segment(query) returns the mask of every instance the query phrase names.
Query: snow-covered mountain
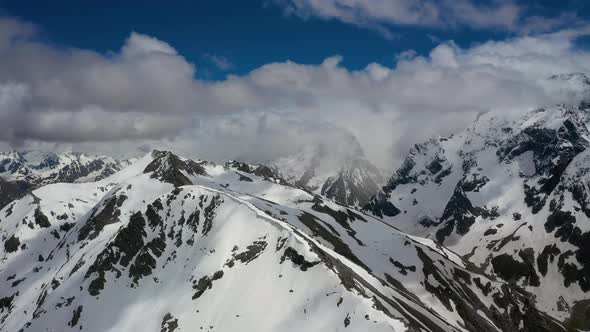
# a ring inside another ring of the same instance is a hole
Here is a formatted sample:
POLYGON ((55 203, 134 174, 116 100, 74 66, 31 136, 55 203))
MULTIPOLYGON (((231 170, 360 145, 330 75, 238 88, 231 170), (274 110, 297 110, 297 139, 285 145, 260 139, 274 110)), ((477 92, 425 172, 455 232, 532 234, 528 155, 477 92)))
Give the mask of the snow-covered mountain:
POLYGON ((298 153, 267 163, 268 166, 285 179, 314 193, 322 195, 343 205, 352 206, 364 206, 379 190, 384 181, 380 171, 370 162, 366 159, 358 143, 354 140, 346 146, 347 151, 333 151, 333 147, 328 147, 322 144, 305 147, 298 153))
POLYGON ((6 153, 0 153, 0 176, 9 181, 24 181, 36 186, 52 183, 61 182, 90 182, 103 179, 111 175, 129 165, 131 161, 125 160, 119 160, 109 156, 88 154, 84 153, 66 152, 58 154, 35 151, 19 152, 14 151, 6 153))
POLYGON ((563 106, 535 110, 515 121, 510 121, 490 113, 481 115, 471 127, 451 137, 435 139, 415 146, 380 194, 379 193, 365 208, 389 224, 409 233, 433 239, 451 249, 485 273, 499 277, 532 294, 531 300, 536 307, 560 321, 570 328, 590 329, 590 232, 590 133, 588 127, 590 120, 590 108, 586 102, 577 107, 563 106))
POLYGON ((168 152, 155 151, 106 179, 90 183, 62 183, 46 185, 0 209, 0 281, 0 331, 9 331, 250 331, 565 331, 563 327, 548 315, 537 310, 529 294, 511 284, 495 279, 454 253, 431 240, 407 235, 377 218, 333 202, 290 184, 263 167, 245 167, 240 162, 223 165, 185 159, 168 152))
POLYGON ((0 186, 7 186, 11 187, 12 196, 5 195, 9 191, 0 191, 0 207, 4 206, 3 202, 9 201, 13 198, 20 196, 13 192, 16 190, 23 194, 30 190, 46 184, 62 182, 92 182, 106 178, 130 164, 131 160, 120 160, 102 155, 94 155, 82 153, 68 152, 58 154, 35 151, 18 152, 14 151, 11 152, 0 152, 0 178, 3 178, 3 182, 0 186))

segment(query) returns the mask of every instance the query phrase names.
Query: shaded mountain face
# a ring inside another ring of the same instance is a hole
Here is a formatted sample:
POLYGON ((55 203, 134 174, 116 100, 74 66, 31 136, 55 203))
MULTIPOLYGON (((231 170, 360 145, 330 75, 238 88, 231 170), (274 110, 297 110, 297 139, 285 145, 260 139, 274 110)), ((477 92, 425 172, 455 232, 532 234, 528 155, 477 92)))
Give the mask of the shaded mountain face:
POLYGON ((378 219, 357 210, 340 205, 283 181, 267 168, 236 163, 221 165, 179 157, 169 152, 156 151, 106 179, 90 183, 63 183, 46 185, 11 203, 0 212, 0 331, 106 331, 186 331, 191 330, 222 331, 560 331, 564 328, 552 318, 536 309, 533 300, 525 291, 511 284, 491 278, 456 254, 428 239, 409 236, 378 219))
POLYGON ((379 170, 365 158, 356 141, 351 143, 351 150, 345 153, 339 152, 333 152, 327 147, 321 145, 307 147, 297 154, 268 163, 269 167, 286 180, 314 193, 322 195, 343 205, 350 206, 364 206, 378 191, 384 181, 379 170))
POLYGON ((3 207, 15 199, 19 198, 22 194, 23 191, 14 183, 5 181, 4 179, 0 178, 0 207, 3 207))
POLYGON ((590 329, 587 313, 590 308, 590 200, 590 149, 588 125, 590 121, 590 107, 583 102, 579 107, 562 106, 536 110, 515 121, 504 120, 485 113, 467 130, 451 137, 431 140, 425 143, 416 145, 382 191, 364 208, 388 223, 412 234, 430 238, 448 247, 486 273, 495 275, 531 293, 536 307, 572 328, 590 329))
MULTIPOLYGON (((103 179, 129 165, 131 161, 115 159, 111 157, 78 153, 64 153, 60 154, 50 153, 45 153, 37 151, 19 152, 14 151, 6 153, 0 153, 0 177, 14 189, 18 194, 13 193, 12 198, 21 196, 33 189, 50 183, 69 182, 89 182, 103 179)), ((12 199, 0 192, 0 208, 12 199)))

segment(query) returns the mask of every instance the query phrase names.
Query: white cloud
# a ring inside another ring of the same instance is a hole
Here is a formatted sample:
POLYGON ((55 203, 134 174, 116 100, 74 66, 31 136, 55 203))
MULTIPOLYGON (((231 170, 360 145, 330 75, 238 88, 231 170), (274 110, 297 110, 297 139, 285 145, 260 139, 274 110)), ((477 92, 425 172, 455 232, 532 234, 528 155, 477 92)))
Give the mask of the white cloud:
POLYGON ((316 17, 324 19, 333 19, 363 27, 374 29, 382 33, 387 37, 395 36, 395 31, 390 28, 394 26, 415 26, 446 29, 464 26, 479 29, 496 29, 521 33, 540 32, 547 32, 567 25, 571 26, 581 22, 574 13, 563 13, 555 17, 530 16, 526 7, 511 0, 495 0, 484 2, 469 0, 423 0, 419 1, 411 0, 274 0, 288 14, 296 15, 303 18, 316 17))
POLYGON ((426 57, 408 52, 398 57, 394 68, 371 62, 362 70, 351 71, 341 66, 341 56, 328 57, 319 65, 304 65, 288 61, 266 64, 243 76, 230 75, 226 80, 215 82, 194 79, 196 69, 168 43, 133 32, 118 53, 105 56, 91 51, 76 49, 59 49, 36 40, 30 26, 0 21, 0 141, 36 147, 87 149, 109 152, 136 151, 151 147, 168 148, 206 159, 224 159, 240 157, 256 160, 269 159, 327 139, 336 144, 350 145, 350 137, 356 137, 370 159, 382 167, 390 169, 411 145, 434 135, 443 135, 468 124, 479 112, 490 111, 517 114, 538 106, 573 100, 573 96, 546 80, 552 74, 575 72, 590 72, 590 54, 574 47, 574 40, 581 35, 589 33, 588 29, 565 30, 555 33, 488 42, 469 48, 461 48, 452 42, 439 43, 426 57))
POLYGON ((177 55, 176 50, 166 43, 155 38, 134 32, 132 32, 130 36, 127 40, 121 52, 123 56, 131 58, 139 56, 152 54, 156 54, 160 53, 166 55, 177 55))

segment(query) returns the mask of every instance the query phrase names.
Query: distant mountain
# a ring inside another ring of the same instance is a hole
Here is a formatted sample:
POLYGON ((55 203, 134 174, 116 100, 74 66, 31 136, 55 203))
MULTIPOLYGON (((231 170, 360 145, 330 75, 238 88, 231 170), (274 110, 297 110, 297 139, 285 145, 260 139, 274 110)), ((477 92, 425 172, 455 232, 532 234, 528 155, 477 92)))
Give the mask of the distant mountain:
POLYGON ((14 151, 6 153, 0 153, 0 176, 10 181, 23 181, 35 186, 51 183, 62 182, 89 182, 103 179, 113 174, 119 170, 129 165, 131 161, 123 160, 119 160, 108 156, 71 152, 67 152, 58 154, 54 153, 45 153, 37 151, 19 152, 14 151))
POLYGON ((482 115, 470 128, 453 136, 431 140, 415 146, 381 192, 366 206, 366 210, 382 218, 389 224, 411 234, 430 238, 454 251, 486 273, 494 275, 531 293, 536 307, 560 321, 570 329, 590 330, 590 219, 590 105, 583 102, 580 106, 559 106, 535 110, 515 121, 506 120, 491 113, 482 115))
POLYGON ((330 147, 324 145, 308 146, 296 154, 267 163, 270 168, 287 180, 312 192, 326 197, 346 206, 364 206, 378 191, 384 180, 379 170, 365 158, 357 142, 353 141, 349 146, 350 150, 344 153, 331 151, 330 147))
POLYGON ((537 309, 526 292, 511 284, 492 278, 460 257, 431 240, 410 236, 365 213, 335 203, 285 181, 266 167, 233 162, 223 165, 187 159, 166 151, 155 151, 106 179, 90 183, 62 183, 46 185, 0 209, 0 309, 0 330, 7 331, 211 331, 564 331, 560 324, 537 309))
MULTIPOLYGON (((68 152, 59 154, 34 151, 21 152, 13 151, 0 153, 0 178, 3 178, 4 186, 10 185, 13 198, 20 195, 14 191, 23 194, 32 189, 37 188, 46 184, 64 182, 70 183, 75 182, 91 182, 103 179, 129 165, 131 161, 127 160, 119 160, 111 157, 81 153, 68 152)), ((4 206, 2 202, 11 201, 7 195, 0 192, 0 207, 4 206)))

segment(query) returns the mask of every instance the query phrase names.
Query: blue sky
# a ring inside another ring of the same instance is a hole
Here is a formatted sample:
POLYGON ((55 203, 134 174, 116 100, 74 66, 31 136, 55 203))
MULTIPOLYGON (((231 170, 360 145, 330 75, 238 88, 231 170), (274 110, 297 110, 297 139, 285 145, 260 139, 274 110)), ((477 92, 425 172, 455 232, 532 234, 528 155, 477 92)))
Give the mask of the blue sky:
MULTIPOLYGON (((460 24, 456 26, 431 26, 418 22, 399 24, 393 20, 381 22, 377 28, 371 24, 362 24, 347 22, 336 16, 325 16, 307 13, 303 15, 286 11, 288 1, 266 0, 166 1, 142 0, 114 1, 110 0, 94 1, 61 0, 57 1, 17 0, 2 0, 0 6, 6 15, 15 16, 34 23, 41 29, 43 38, 57 46, 90 49, 106 54, 110 51, 117 52, 131 31, 146 34, 167 42, 197 67, 197 78, 218 80, 230 73, 242 75, 266 63, 290 60, 300 63, 315 64, 321 63, 326 57, 337 54, 343 56, 342 65, 350 69, 359 69, 374 61, 389 66, 395 63, 395 55, 410 49, 425 55, 441 41, 452 40, 463 48, 492 39, 498 40, 517 35, 521 32, 501 27, 477 26, 470 24, 460 24), (384 27, 393 35, 385 36, 379 29, 384 27)), ((566 14, 574 14, 579 19, 587 19, 590 12, 589 2, 581 0, 546 0, 519 2, 515 3, 523 9, 520 20, 533 16, 540 16, 550 19, 566 14)), ((490 1, 478 3, 486 5, 490 1)))

